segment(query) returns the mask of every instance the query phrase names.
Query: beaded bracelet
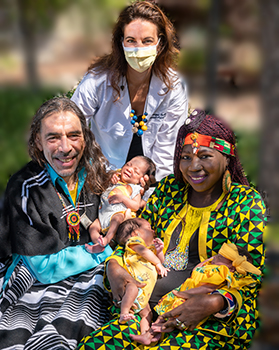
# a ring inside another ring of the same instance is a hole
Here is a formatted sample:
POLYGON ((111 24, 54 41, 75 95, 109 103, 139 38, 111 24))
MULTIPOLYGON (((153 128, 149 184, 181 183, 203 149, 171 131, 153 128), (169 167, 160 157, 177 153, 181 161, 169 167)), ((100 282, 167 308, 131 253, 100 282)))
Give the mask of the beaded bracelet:
POLYGON ((214 316, 222 318, 222 317, 226 317, 231 315, 234 311, 236 306, 236 304, 232 295, 228 292, 224 290, 220 289, 214 291, 210 294, 219 294, 223 296, 227 301, 228 306, 224 309, 215 314, 214 316))

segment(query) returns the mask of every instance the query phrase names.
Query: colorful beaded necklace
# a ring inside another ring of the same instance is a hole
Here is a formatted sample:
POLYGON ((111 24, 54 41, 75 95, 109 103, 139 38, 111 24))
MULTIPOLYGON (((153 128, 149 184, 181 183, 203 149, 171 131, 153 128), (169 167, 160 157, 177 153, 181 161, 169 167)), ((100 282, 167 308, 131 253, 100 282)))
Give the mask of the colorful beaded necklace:
POLYGON ((146 116, 147 118, 148 113, 146 112, 145 111, 142 117, 143 118, 136 116, 135 114, 135 110, 132 109, 130 114, 132 127, 132 132, 138 134, 136 135, 141 136, 145 130, 146 131, 148 128, 146 124, 145 124, 147 121, 146 116), (139 119, 141 118, 141 120, 139 119))
POLYGON ((76 239, 77 243, 80 239, 80 223, 81 219, 79 213, 79 200, 76 207, 73 211, 68 212, 66 204, 62 197, 55 187, 54 187, 63 207, 67 214, 66 219, 66 221, 68 225, 69 230, 68 234, 69 240, 74 242, 76 239))

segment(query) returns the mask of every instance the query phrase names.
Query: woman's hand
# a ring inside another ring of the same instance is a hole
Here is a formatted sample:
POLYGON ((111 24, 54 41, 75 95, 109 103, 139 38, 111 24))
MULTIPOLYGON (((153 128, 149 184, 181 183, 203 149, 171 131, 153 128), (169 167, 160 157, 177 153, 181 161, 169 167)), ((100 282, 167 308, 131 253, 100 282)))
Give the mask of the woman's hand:
POLYGON ((149 189, 150 185, 156 182, 156 180, 154 176, 155 175, 149 175, 151 176, 145 175, 140 179, 140 184, 142 188, 140 194, 141 192, 141 196, 143 196, 146 190, 147 191, 149 189))
POLYGON ((151 324, 151 328, 153 332, 158 333, 163 333, 161 332, 168 333, 172 332, 175 328, 175 327, 168 326, 168 328, 165 328, 166 322, 167 322, 165 318, 163 316, 159 316, 155 322, 151 324))
POLYGON ((116 306, 120 306, 119 305, 125 292, 125 289, 128 283, 135 283, 138 288, 142 288, 146 285, 144 283, 140 283, 133 279, 127 271, 121 266, 118 263, 115 259, 110 259, 107 265, 107 276, 110 284, 111 290, 113 297, 113 301, 116 306))
POLYGON ((210 295, 206 294, 198 294, 192 295, 187 293, 187 291, 182 292, 172 291, 178 297, 185 299, 185 302, 174 309, 162 315, 157 323, 152 326, 153 331, 157 331, 170 332, 175 328, 182 330, 187 329, 193 331, 198 325, 201 321, 213 314, 217 313, 225 307, 225 299, 221 295, 217 294, 210 295))
POLYGON ((141 188, 140 192, 141 196, 141 198, 144 194, 149 188, 151 184, 150 179, 149 181, 149 177, 148 175, 144 175, 140 180, 140 184, 142 188, 141 188))
POLYGON ((151 183, 149 179, 149 176, 145 174, 140 180, 140 185, 146 190, 150 187, 151 183))

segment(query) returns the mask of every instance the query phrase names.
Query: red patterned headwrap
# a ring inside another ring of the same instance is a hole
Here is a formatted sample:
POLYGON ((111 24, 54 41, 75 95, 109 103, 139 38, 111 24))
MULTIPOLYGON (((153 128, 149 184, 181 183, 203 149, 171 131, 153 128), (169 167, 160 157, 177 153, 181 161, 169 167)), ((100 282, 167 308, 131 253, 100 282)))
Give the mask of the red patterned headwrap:
POLYGON ((183 146, 189 144, 191 144, 193 149, 193 154, 197 154, 198 151, 200 146, 203 146, 213 148, 219 151, 228 155, 235 156, 234 152, 235 146, 230 143, 227 141, 220 138, 204 135, 203 135, 196 132, 193 133, 189 133, 185 138, 183 146))

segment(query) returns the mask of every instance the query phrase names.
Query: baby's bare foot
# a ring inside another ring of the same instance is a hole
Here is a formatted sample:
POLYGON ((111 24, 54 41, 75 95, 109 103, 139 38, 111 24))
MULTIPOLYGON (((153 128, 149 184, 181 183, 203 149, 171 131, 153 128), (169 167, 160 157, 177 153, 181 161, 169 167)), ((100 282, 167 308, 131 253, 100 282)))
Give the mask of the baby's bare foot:
POLYGON ((120 324, 124 324, 128 321, 136 318, 135 317, 133 314, 127 313, 129 314, 120 314, 119 322, 120 324))
POLYGON ((136 335, 132 334, 130 334, 130 337, 132 340, 144 345, 149 345, 152 343, 156 343, 160 340, 162 333, 158 332, 154 332, 151 328, 149 330, 144 333, 136 335))
POLYGON ((99 253, 104 251, 105 247, 101 246, 101 245, 97 243, 93 245, 85 244, 85 248, 87 251, 88 252, 92 254, 99 253))
MULTIPOLYGON (((146 333, 138 335, 130 334, 130 337, 132 340, 144 345, 150 345, 154 338, 152 334, 148 332, 146 332, 146 333)), ((157 341, 160 337, 160 333, 158 339, 154 340, 157 341)))

